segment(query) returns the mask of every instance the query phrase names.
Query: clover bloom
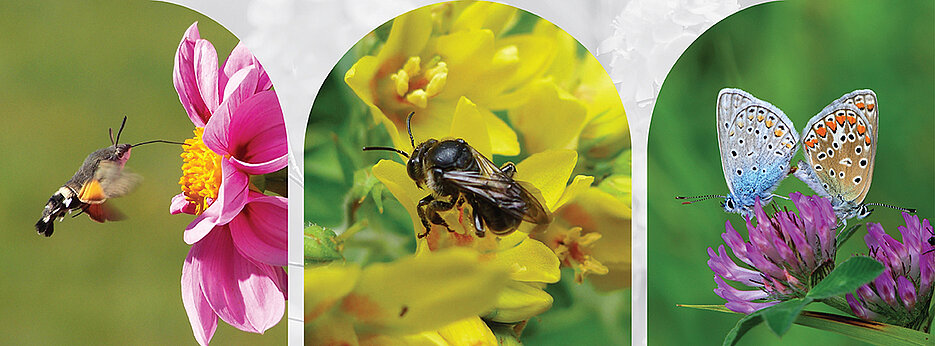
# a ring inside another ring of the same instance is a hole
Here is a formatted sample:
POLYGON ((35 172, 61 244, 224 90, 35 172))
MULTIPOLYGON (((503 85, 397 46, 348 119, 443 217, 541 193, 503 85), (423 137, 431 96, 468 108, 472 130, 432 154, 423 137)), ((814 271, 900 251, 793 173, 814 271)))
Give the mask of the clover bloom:
POLYGON ((725 307, 735 312, 750 313, 792 298, 802 297, 833 269, 836 251, 835 242, 836 217, 829 201, 818 196, 805 196, 800 193, 791 193, 790 197, 798 210, 798 215, 790 211, 777 212, 771 217, 767 216, 760 203, 756 201, 754 209, 758 225, 754 226, 748 218, 746 224, 750 240, 746 242, 728 221, 722 238, 731 249, 735 257, 751 268, 744 267, 735 263, 726 253, 723 245, 719 246, 717 253, 709 247, 707 251, 710 257, 708 265, 715 274, 717 287, 714 291, 717 295, 727 300, 725 307), (724 279, 738 282, 755 290, 740 290, 729 285, 724 279))
POLYGON ((852 293, 845 296, 852 310, 857 316, 863 319, 883 322, 915 329, 927 329, 931 321, 928 308, 932 298, 935 273, 935 248, 928 240, 935 235, 928 219, 923 220, 920 224, 919 218, 904 212, 903 217, 907 225, 898 227, 904 242, 899 242, 885 232, 881 225, 869 222, 865 241, 870 251, 870 256, 884 264, 884 272, 871 282, 858 288, 856 298, 852 293))
POLYGON ((213 45, 199 36, 196 22, 184 34, 176 54, 173 80, 183 106, 195 126, 194 137, 185 141, 180 185, 183 192, 171 199, 170 214, 186 213, 197 216, 186 228, 183 238, 192 247, 182 267, 181 285, 183 301, 198 343, 207 344, 215 331, 218 317, 236 328, 250 332, 262 333, 281 319, 285 305, 286 275, 283 268, 287 263, 286 198, 263 195, 250 185, 249 176, 270 173, 286 167, 285 127, 278 99, 263 68, 243 45, 238 43, 220 70, 213 45))

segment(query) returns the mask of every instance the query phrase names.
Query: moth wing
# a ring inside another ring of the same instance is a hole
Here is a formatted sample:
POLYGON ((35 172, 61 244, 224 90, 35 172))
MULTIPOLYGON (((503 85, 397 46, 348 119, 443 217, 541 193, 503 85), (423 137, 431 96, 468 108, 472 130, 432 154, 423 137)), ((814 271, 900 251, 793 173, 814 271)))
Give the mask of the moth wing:
POLYGON ((105 193, 100 181, 96 179, 92 179, 83 185, 78 193, 78 199, 85 203, 94 204, 98 204, 102 203, 107 199, 107 195, 105 193))
POLYGON ((142 177, 125 169, 118 163, 110 161, 102 161, 92 181, 96 180, 100 182, 101 189, 106 198, 113 198, 122 196, 131 192, 141 182, 142 177))
POLYGON ((89 216, 94 221, 102 223, 106 221, 116 221, 124 219, 125 217, 120 211, 106 203, 101 203, 97 204, 88 204, 84 210, 89 216))

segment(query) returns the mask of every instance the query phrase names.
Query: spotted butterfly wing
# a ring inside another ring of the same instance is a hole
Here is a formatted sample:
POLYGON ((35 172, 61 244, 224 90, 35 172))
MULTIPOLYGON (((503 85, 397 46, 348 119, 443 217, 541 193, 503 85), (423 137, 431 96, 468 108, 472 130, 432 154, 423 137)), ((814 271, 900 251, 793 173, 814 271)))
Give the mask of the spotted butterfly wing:
POLYGON ((791 120, 778 108, 740 89, 726 88, 720 91, 717 100, 717 118, 718 140, 722 166, 729 191, 723 204, 725 211, 740 213, 745 216, 751 215, 755 201, 758 197, 763 205, 769 203, 777 186, 791 171, 791 159, 798 147, 799 137, 791 120))
POLYGON ((875 93, 871 90, 857 90, 840 97, 809 120, 801 135, 803 152, 806 160, 798 162, 798 170, 793 174, 804 182, 817 193, 831 200, 832 205, 839 219, 845 220, 853 217, 864 218, 871 212, 862 204, 869 190, 872 178, 877 139, 878 111, 875 93))

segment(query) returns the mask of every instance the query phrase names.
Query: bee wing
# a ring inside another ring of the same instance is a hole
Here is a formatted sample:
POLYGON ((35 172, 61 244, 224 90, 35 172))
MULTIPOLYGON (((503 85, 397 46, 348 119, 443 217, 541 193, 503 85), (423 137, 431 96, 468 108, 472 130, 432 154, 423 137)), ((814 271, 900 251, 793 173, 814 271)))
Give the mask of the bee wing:
POLYGON ((542 224, 549 222, 549 216, 536 197, 526 189, 522 185, 506 175, 489 160, 474 150, 474 156, 480 167, 480 172, 456 171, 451 171, 443 173, 443 178, 455 184, 460 188, 478 197, 496 205, 503 211, 515 217, 531 223, 542 224))
POLYGON ((139 184, 142 179, 140 175, 130 172, 117 163, 110 161, 102 161, 91 182, 98 181, 104 196, 110 198, 120 197, 129 193, 139 184))

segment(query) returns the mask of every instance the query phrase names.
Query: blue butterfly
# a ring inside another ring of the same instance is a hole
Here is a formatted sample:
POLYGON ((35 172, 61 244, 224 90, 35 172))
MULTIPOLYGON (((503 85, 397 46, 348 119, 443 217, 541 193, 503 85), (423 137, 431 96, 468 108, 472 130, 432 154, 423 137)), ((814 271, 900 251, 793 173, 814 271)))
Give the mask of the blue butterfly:
POLYGON ((799 137, 791 120, 778 108, 740 89, 726 88, 719 92, 717 100, 716 121, 721 162, 725 178, 729 191, 728 195, 707 195, 691 197, 675 197, 679 199, 694 199, 683 204, 688 204, 711 198, 723 198, 722 207, 726 212, 739 213, 745 217, 752 217, 754 204, 759 198, 761 205, 768 204, 774 196, 773 192, 784 178, 795 170, 790 161, 798 149, 799 137))
POLYGON ((800 161, 794 175, 808 185, 813 191, 830 200, 840 224, 846 224, 846 219, 855 218, 862 219, 870 215, 872 211, 868 206, 879 205, 913 213, 914 209, 901 208, 879 203, 863 203, 869 190, 872 179, 877 140, 879 113, 876 94, 872 90, 864 89, 851 92, 834 101, 809 120, 801 135, 805 161, 800 161))

